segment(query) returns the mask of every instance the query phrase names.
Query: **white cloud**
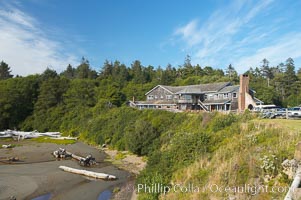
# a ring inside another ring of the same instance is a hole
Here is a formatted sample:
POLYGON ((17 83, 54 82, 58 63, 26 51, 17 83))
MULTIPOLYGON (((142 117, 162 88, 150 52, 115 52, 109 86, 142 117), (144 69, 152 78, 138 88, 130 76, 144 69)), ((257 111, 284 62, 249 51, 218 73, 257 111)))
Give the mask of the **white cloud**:
POLYGON ((198 27, 198 22, 197 20, 193 20, 183 27, 178 28, 175 32, 175 35, 181 35, 182 39, 188 42, 189 46, 192 46, 198 44, 200 42, 201 36, 202 35, 198 34, 197 25, 198 27))
POLYGON ((270 61, 270 65, 275 66, 279 64, 280 62, 284 62, 286 59, 290 57, 295 58, 300 58, 301 56, 301 42, 300 37, 301 39, 301 33, 291 33, 282 37, 274 44, 258 49, 253 55, 241 57, 236 63, 235 61, 233 65, 240 66, 245 70, 246 70, 250 67, 258 66, 263 59, 265 58, 270 61))
POLYGON ((271 64, 276 65, 290 57, 297 59, 301 57, 301 32, 292 32, 296 29, 285 27, 286 23, 274 17, 279 15, 279 19, 283 19, 283 16, 273 13, 274 0, 263 0, 255 3, 252 1, 243 1, 237 0, 231 4, 218 9, 207 19, 203 20, 194 19, 183 26, 175 30, 173 37, 178 37, 184 42, 185 50, 192 53, 192 59, 193 63, 198 63, 202 65, 210 65, 214 67, 224 67, 232 63, 240 73, 245 71, 251 66, 258 66, 263 58, 267 58, 271 64), (269 19, 267 19, 271 13, 275 15, 269 19))
POLYGON ((37 19, 23 12, 17 8, 11 5, 0 9, 0 60, 4 60, 11 67, 13 75, 25 75, 43 72, 47 66, 58 71, 62 71, 69 64, 76 64, 76 56, 65 53, 65 47, 63 46, 63 42, 51 40, 48 36, 49 33, 43 30, 37 19))

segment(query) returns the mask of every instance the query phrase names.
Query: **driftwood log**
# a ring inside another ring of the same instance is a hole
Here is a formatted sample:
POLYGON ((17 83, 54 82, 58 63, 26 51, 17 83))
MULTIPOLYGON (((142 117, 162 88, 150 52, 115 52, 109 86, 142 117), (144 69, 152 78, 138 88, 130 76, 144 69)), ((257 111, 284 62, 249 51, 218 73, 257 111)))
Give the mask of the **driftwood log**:
POLYGON ((53 152, 53 155, 57 158, 66 158, 71 157, 71 153, 67 152, 66 149, 60 148, 59 149, 53 152))
POLYGON ((299 142, 296 146, 296 148, 294 158, 296 162, 294 165, 296 166, 292 167, 296 169, 292 170, 296 172, 295 173, 293 181, 284 199, 285 200, 291 200, 300 199, 300 194, 301 176, 301 164, 300 166, 301 158, 301 142, 299 142))
POLYGON ((103 173, 99 173, 90 171, 77 169, 69 167, 63 166, 59 166, 59 168, 67 172, 73 173, 86 176, 99 179, 111 180, 115 180, 116 178, 116 176, 111 175, 103 173))
POLYGON ((53 155, 57 158, 66 158, 70 157, 79 161, 79 164, 83 166, 88 166, 95 165, 96 163, 96 161, 94 157, 91 156, 93 155, 89 155, 85 157, 82 157, 67 151, 65 150, 67 149, 60 148, 59 149, 53 152, 53 155))
POLYGON ((2 148, 12 148, 12 145, 10 144, 6 145, 2 145, 2 148))
POLYGON ((80 165, 84 166, 88 166, 95 165, 96 163, 94 156, 93 158, 92 155, 88 155, 87 157, 76 156, 78 155, 72 154, 71 152, 67 152, 65 153, 70 154, 72 158, 78 160, 80 165))
POLYGON ((299 166, 296 172, 295 178, 294 179, 290 187, 290 188, 285 197, 284 200, 293 200, 298 198, 295 198, 295 193, 301 182, 301 167, 299 166))

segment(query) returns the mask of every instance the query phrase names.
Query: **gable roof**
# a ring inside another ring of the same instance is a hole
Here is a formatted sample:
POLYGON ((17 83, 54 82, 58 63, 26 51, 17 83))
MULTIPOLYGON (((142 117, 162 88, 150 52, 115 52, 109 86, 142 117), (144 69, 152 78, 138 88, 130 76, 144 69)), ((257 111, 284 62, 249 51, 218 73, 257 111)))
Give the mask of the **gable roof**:
POLYGON ((233 86, 227 86, 223 88, 218 92, 221 93, 231 93, 231 92, 239 90, 240 85, 239 87, 239 85, 235 85, 233 86))
POLYGON ((220 82, 218 83, 214 83, 204 84, 196 85, 186 86, 181 90, 176 93, 178 94, 196 94, 212 92, 217 92, 224 88, 225 87, 231 84, 230 82, 220 82))
POLYGON ((170 91, 174 94, 183 89, 188 86, 162 86, 164 85, 160 86, 170 91))
POLYGON ((232 84, 229 82, 221 82, 217 83, 212 83, 195 85, 181 86, 172 86, 158 85, 153 88, 144 95, 148 95, 151 92, 159 87, 160 87, 165 90, 172 94, 197 94, 209 92, 217 92, 227 86, 229 86, 232 84))
POLYGON ((167 88, 165 87, 167 86, 158 85, 156 86, 146 93, 145 95, 147 95, 153 91, 154 90, 158 88, 159 87, 160 87, 172 94, 173 94, 175 93, 171 91, 167 88))

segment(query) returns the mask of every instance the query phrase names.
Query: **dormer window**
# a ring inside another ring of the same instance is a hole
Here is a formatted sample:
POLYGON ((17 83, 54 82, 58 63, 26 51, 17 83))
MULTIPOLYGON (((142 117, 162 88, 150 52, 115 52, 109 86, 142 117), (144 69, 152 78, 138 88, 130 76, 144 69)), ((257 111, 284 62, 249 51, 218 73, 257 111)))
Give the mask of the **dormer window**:
POLYGON ((173 99, 172 98, 172 95, 166 95, 166 99, 169 100, 173 99))
POLYGON ((154 96, 153 95, 149 95, 148 98, 148 100, 153 100, 154 98, 154 96))

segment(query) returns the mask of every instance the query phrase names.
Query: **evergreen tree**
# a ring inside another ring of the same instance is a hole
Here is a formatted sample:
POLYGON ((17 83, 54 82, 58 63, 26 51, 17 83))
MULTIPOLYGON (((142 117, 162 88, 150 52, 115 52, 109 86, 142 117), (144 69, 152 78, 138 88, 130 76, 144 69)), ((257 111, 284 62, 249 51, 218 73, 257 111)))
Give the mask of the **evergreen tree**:
POLYGON ((13 76, 12 74, 11 76, 11 71, 9 66, 8 65, 8 64, 3 61, 1 61, 0 66, 0 80, 4 80, 10 78, 14 77, 13 76))
MULTIPOLYGON (((104 64, 100 72, 100 77, 103 78, 107 78, 113 75, 113 66, 112 62, 110 62, 107 60, 105 60, 104 64)), ((115 67, 116 67, 117 63, 115 63, 115 67)), ((115 68, 115 72, 115 74, 117 70, 115 68)))
POLYGON ((162 70, 161 84, 166 85, 171 85, 175 80, 175 74, 173 69, 171 65, 172 64, 168 64, 165 70, 163 72, 162 70))
POLYGON ((232 65, 233 64, 229 64, 228 68, 226 70, 226 74, 229 78, 229 80, 232 80, 236 78, 237 77, 237 73, 235 69, 232 65))
POLYGON ((143 66, 142 66, 140 61, 139 60, 135 60, 132 65, 132 75, 134 83, 146 83, 145 76, 144 78, 143 66))
POLYGON ((185 59, 183 67, 183 74, 184 78, 188 78, 190 76, 194 75, 194 71, 193 67, 191 63, 191 58, 188 54, 185 58, 185 59))
POLYGON ((89 78, 90 79, 96 79, 97 77, 97 72, 95 70, 91 70, 90 65, 88 60, 83 57, 80 65, 77 67, 76 72, 76 78, 83 79, 89 78))
POLYGON ((269 61, 265 58, 262 60, 261 73, 267 80, 267 85, 269 88, 270 84, 270 79, 274 78, 273 77, 273 74, 270 67, 269 66, 269 61))
POLYGON ((284 78, 283 82, 284 82, 285 95, 288 97, 289 95, 294 94, 293 86, 294 82, 298 80, 297 75, 296 77, 294 61, 292 58, 288 58, 286 61, 285 67, 284 78))
POLYGON ((64 72, 62 72, 62 75, 67 78, 70 79, 76 78, 75 77, 75 68, 74 68, 69 64, 64 72))
POLYGON ((58 76, 58 75, 56 71, 51 69, 47 67, 45 71, 42 73, 41 78, 43 81, 54 78, 57 78, 58 76))
POLYGON ((195 75, 198 76, 202 76, 203 74, 203 70, 199 64, 198 63, 195 67, 194 72, 195 70, 195 75))
POLYGON ((285 74, 286 78, 289 78, 289 81, 294 82, 292 81, 296 81, 297 77, 296 76, 295 69, 294 60, 292 58, 288 58, 286 61, 285 68, 285 74))

